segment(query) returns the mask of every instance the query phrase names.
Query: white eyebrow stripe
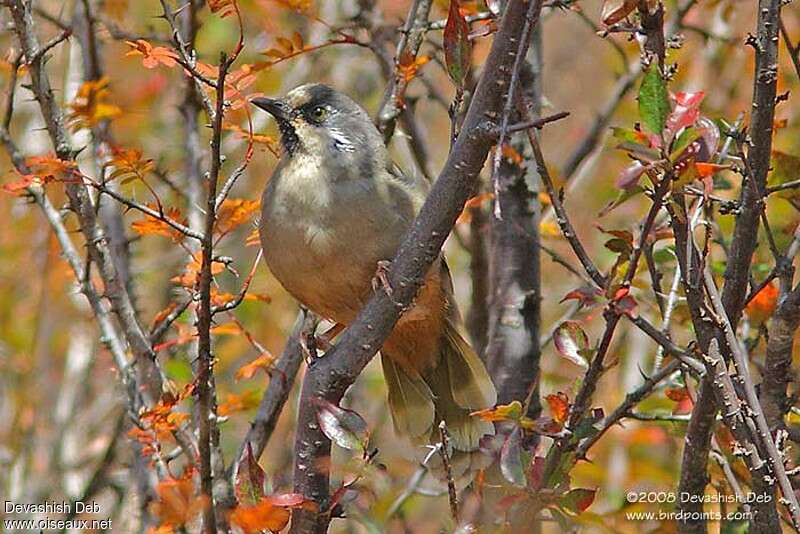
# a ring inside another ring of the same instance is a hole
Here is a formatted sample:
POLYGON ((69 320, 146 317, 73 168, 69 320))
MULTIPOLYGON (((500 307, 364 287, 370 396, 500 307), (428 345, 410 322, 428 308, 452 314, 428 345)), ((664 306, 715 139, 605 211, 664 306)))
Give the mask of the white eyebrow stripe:
POLYGON ((355 151, 355 145, 351 142, 349 138, 341 129, 335 128, 329 128, 328 131, 331 137, 333 138, 336 148, 342 151, 351 152, 355 151))

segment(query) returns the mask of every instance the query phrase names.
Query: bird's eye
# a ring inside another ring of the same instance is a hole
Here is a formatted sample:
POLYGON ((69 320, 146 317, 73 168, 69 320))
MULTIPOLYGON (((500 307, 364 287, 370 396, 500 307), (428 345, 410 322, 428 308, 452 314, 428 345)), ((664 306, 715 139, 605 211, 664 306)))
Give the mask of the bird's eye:
POLYGON ((315 106, 311 111, 311 116, 314 120, 319 121, 325 118, 327 114, 327 109, 323 106, 315 106))

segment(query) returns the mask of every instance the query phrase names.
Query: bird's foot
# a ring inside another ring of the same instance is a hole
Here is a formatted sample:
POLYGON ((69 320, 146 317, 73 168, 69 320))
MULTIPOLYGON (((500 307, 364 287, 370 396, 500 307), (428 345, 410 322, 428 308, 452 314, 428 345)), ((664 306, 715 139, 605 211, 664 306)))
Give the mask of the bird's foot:
POLYGON ((300 337, 300 344, 307 364, 311 365, 322 356, 318 353, 321 351, 325 353, 333 347, 332 341, 344 328, 343 324, 337 323, 322 334, 316 335, 312 332, 304 332, 300 337))
POLYGON ((372 285, 373 291, 377 291, 381 286, 390 298, 394 292, 388 280, 389 269, 391 265, 391 260, 380 260, 377 264, 377 269, 374 277, 372 280, 372 285))
POLYGON ((336 323, 336 324, 322 334, 317 336, 316 335, 316 339, 317 347, 324 352, 326 352, 332 348, 332 341, 346 326, 340 323, 336 323))
POLYGON ((299 338, 300 345, 307 365, 312 365, 318 356, 318 349, 317 338, 313 331, 309 332, 302 332, 299 338))

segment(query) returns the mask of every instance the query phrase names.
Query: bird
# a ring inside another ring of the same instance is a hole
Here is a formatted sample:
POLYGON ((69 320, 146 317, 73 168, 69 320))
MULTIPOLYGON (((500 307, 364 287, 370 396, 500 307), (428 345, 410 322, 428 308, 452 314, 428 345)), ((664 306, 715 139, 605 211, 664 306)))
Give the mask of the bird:
MULTIPOLYGON (((273 275, 296 300, 319 316, 344 326, 351 324, 374 291, 376 280, 393 258, 426 197, 429 185, 425 179, 404 174, 391 158, 380 133, 365 110, 348 96, 324 84, 305 84, 291 90, 282 98, 255 97, 251 103, 274 117, 280 134, 281 155, 262 196, 259 230, 264 259, 273 275)), ((469 452, 479 448, 482 436, 494 434, 493 425, 469 414, 496 405, 497 392, 480 358, 460 332, 461 322, 445 257, 441 254, 431 267, 411 307, 402 315, 379 351, 388 394, 388 404, 395 431, 419 444, 438 443, 439 425, 444 420, 453 449, 469 452)))

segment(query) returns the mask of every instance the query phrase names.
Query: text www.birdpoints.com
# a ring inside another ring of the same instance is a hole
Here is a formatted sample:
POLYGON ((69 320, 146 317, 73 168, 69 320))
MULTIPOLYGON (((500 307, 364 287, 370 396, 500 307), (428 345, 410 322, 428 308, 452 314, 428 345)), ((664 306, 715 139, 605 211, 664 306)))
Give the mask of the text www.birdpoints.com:
POLYGON ((10 532, 48 531, 55 530, 111 530, 113 527, 111 518, 92 518, 74 517, 67 519, 66 516, 86 514, 100 514, 100 506, 97 502, 91 501, 86 502, 80 501, 71 502, 65 501, 50 501, 38 503, 18 503, 11 501, 4 501, 3 506, 4 517, 3 522, 3 531, 10 532), (65 516, 58 518, 53 515, 65 516), (31 517, 37 515, 46 517, 31 517))
POLYGON ((625 518, 630 521, 665 521, 694 522, 701 521, 710 522, 747 521, 753 519, 755 512, 749 505, 770 502, 774 497, 769 494, 762 494, 750 493, 739 495, 732 494, 714 493, 695 494, 687 492, 672 492, 666 491, 646 492, 628 491, 625 497, 626 501, 631 504, 707 504, 711 505, 718 504, 732 505, 742 507, 735 510, 709 510, 697 511, 677 510, 631 511, 625 513, 625 518))

